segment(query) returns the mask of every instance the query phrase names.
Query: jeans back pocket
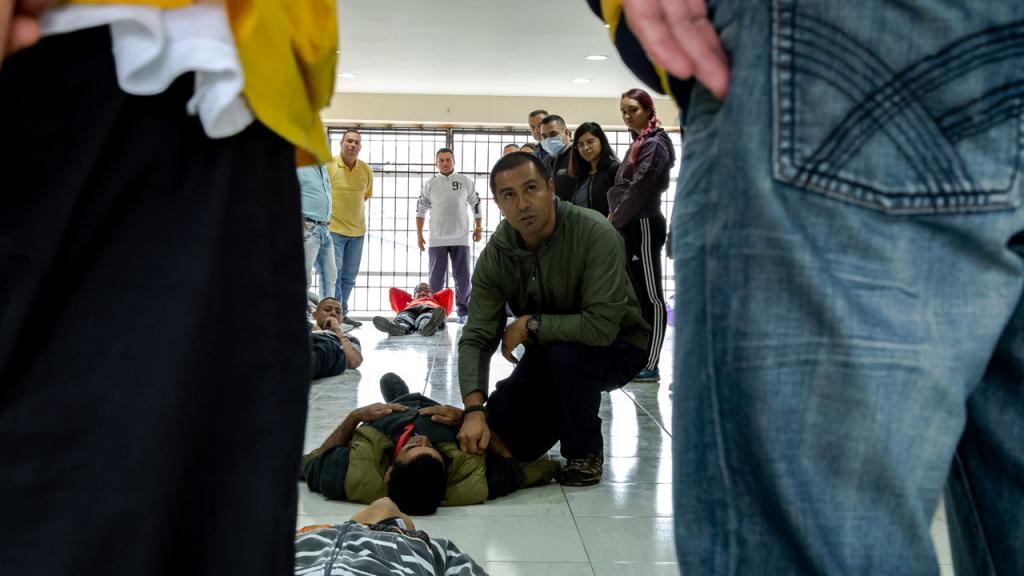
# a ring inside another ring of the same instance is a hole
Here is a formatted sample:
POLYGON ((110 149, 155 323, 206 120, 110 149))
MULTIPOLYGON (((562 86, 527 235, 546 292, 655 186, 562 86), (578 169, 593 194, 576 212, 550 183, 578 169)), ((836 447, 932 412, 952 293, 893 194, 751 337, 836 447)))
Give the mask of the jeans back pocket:
POLYGON ((1021 120, 1024 97, 1024 2, 992 2, 980 9, 956 7, 960 3, 920 0, 895 3, 774 0, 772 17, 773 111, 773 163, 775 179, 863 206, 891 213, 930 213, 984 211, 1014 208, 1020 204, 1021 120))

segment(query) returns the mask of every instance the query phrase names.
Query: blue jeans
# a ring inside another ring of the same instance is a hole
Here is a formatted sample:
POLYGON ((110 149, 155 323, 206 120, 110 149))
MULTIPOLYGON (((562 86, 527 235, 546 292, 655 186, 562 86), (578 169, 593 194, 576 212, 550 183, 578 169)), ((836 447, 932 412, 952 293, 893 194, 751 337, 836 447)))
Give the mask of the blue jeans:
POLYGON ((320 275, 319 292, 320 298, 334 295, 335 287, 337 280, 337 271, 332 238, 325 224, 313 223, 309 221, 304 221, 303 243, 305 256, 306 278, 307 291, 312 284, 312 275, 315 270, 320 275))
POLYGON ((344 317, 349 315, 348 299, 355 284, 355 280, 358 274, 361 259, 364 236, 354 237, 346 236, 332 232, 331 237, 333 242, 335 259, 338 276, 335 286, 334 295, 342 304, 344 317))
POLYGON ((710 6, 733 69, 729 96, 720 104, 698 85, 692 94, 672 231, 677 290, 673 452, 676 543, 681 569, 687 574, 909 574, 937 572, 928 524, 948 482, 947 509, 957 574, 1024 574, 1024 212, 1021 208, 1020 96, 1024 82, 1024 3, 1006 2, 944 10, 937 1, 889 3, 775 1, 771 3, 720 1, 710 6))

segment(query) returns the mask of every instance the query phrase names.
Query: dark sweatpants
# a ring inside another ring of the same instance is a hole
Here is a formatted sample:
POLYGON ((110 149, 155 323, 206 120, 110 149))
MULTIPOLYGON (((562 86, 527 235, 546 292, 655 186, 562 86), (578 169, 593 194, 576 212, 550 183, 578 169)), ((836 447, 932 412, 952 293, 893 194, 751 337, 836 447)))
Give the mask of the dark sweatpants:
POLYGON ((488 424, 505 442, 519 461, 532 461, 546 453, 556 442, 561 441, 562 457, 573 458, 604 452, 599 413, 602 392, 621 388, 643 367, 645 351, 618 338, 608 347, 590 347, 576 343, 560 343, 549 346, 529 346, 510 377, 497 383, 487 402, 488 424))
POLYGON ((210 140, 184 109, 195 87, 192 75, 180 77, 162 96, 127 96, 117 86, 107 27, 48 38, 4 62, 0 75, 0 176, 0 495, 0 571, 9 574, 292 574, 297 493, 295 473, 300 461, 309 383, 309 339, 304 317, 305 298, 300 204, 292 147, 258 122, 230 139, 210 140))
POLYGON ((653 370, 658 367, 667 325, 667 315, 662 284, 662 252, 666 238, 666 222, 664 216, 638 218, 620 230, 625 242, 628 269, 632 284, 641 308, 641 316, 651 327, 651 336, 649 340, 644 368, 653 370))
POLYGON ((445 288, 445 277, 448 270, 448 261, 451 260, 452 275, 455 283, 456 311, 459 316, 468 316, 468 309, 471 292, 470 246, 460 246, 428 247, 429 271, 429 284, 431 292, 435 293, 445 288))

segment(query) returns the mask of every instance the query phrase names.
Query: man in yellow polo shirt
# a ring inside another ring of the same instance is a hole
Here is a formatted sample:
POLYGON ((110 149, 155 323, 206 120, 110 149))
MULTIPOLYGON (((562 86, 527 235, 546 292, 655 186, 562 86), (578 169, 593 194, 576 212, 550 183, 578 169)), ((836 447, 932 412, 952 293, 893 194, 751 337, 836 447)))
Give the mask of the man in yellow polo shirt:
POLYGON ((371 197, 373 192, 373 173, 369 166, 357 158, 361 148, 361 134, 355 129, 344 132, 341 144, 341 152, 328 166, 333 198, 333 208, 329 228, 334 247, 334 252, 338 274, 334 295, 343 305, 343 323, 357 328, 361 323, 350 318, 348 300, 355 283, 359 269, 366 227, 365 220, 365 201, 371 197))

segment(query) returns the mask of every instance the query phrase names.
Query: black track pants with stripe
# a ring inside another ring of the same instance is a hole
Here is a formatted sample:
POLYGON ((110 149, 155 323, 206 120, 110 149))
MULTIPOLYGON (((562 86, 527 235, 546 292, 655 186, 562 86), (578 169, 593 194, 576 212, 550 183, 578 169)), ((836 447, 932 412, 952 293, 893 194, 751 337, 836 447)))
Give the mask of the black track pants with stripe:
POLYGON ((664 340, 667 323, 667 318, 662 283, 662 252, 666 239, 666 219, 661 215, 650 217, 643 217, 635 220, 621 229, 625 242, 627 263, 634 290, 639 301, 643 318, 651 327, 651 336, 647 350, 647 360, 645 368, 652 370, 657 369, 664 340))

